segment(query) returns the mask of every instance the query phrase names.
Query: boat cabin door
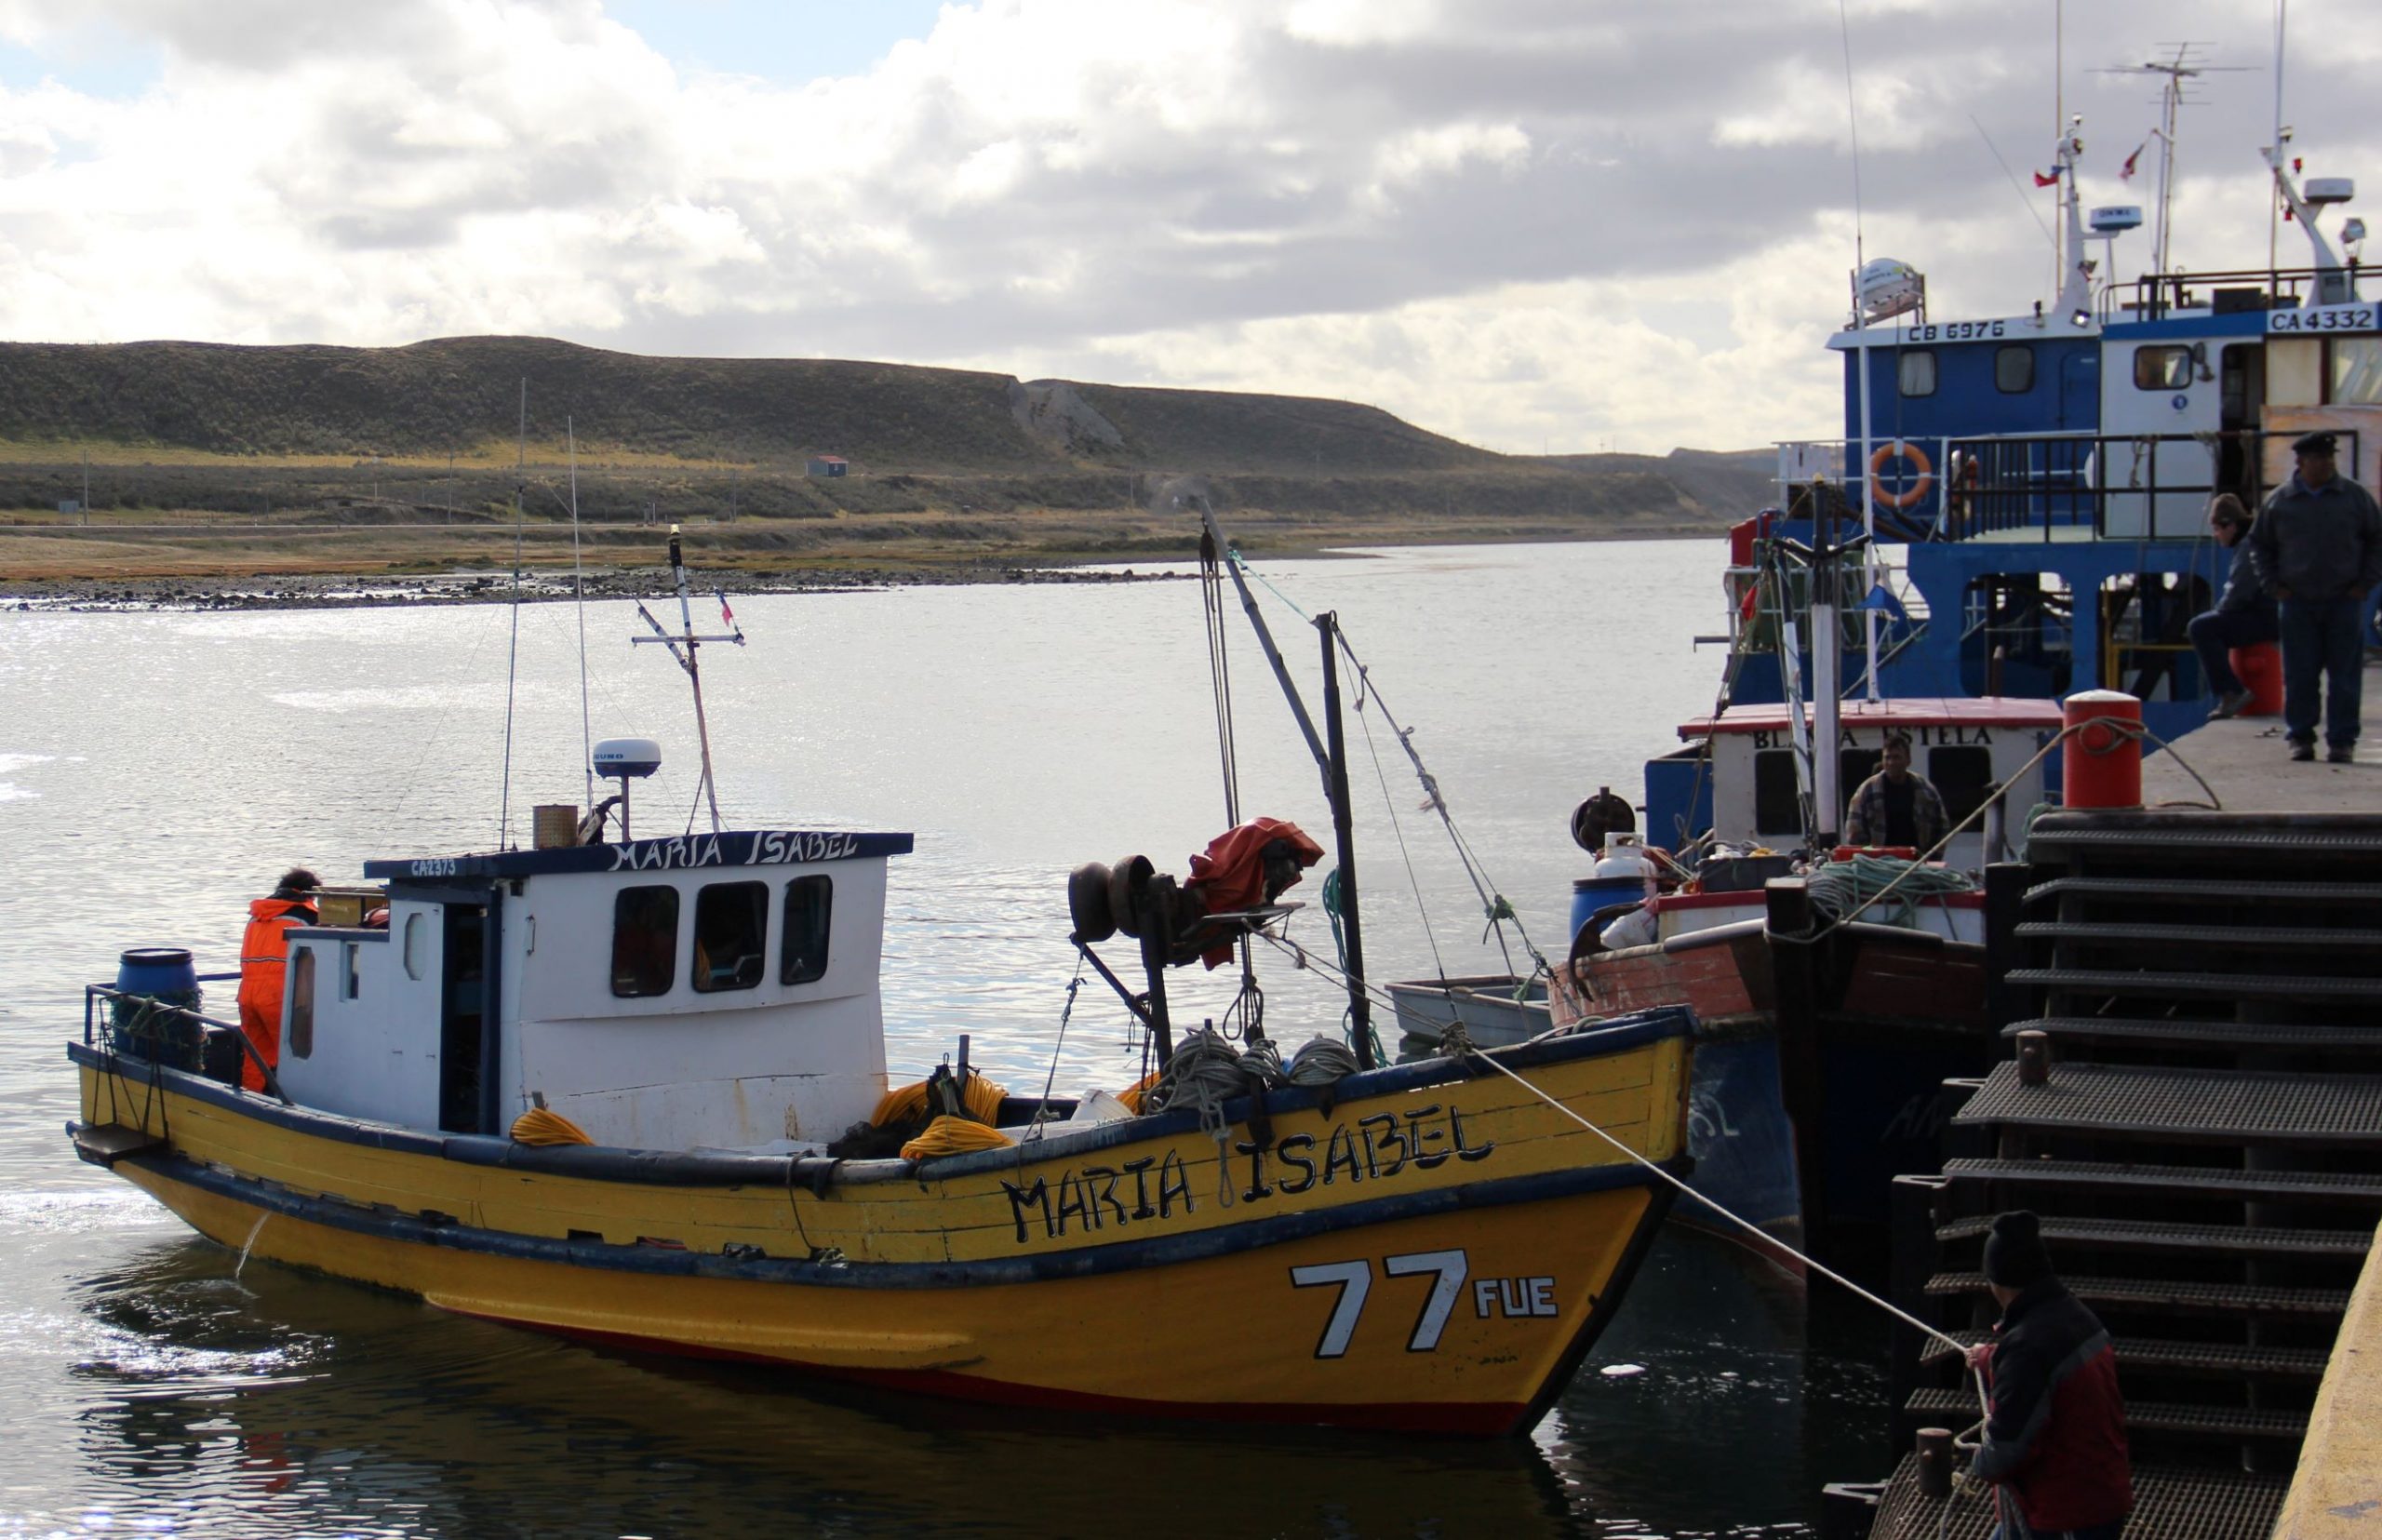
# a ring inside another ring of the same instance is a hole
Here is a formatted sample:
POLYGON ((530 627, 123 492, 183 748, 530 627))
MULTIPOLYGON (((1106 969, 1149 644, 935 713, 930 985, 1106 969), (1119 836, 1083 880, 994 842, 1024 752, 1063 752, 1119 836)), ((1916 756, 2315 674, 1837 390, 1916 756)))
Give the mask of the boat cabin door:
POLYGON ((500 890, 493 888, 444 895, 439 1032, 439 1128, 451 1133, 498 1132, 498 1039, 500 890))
POLYGON ((2255 514, 2265 491, 2261 485, 2261 453, 2254 434, 2261 424, 2265 392, 2264 347, 2262 343, 2235 343, 2222 348, 2220 367, 2220 444, 2216 479, 2216 489, 2234 493, 2255 514))

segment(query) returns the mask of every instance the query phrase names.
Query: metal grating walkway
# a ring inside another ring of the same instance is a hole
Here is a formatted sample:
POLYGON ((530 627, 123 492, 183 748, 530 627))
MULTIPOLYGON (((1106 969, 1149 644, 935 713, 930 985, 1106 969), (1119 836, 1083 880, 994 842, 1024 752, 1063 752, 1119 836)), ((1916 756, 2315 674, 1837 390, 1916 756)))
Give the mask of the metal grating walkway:
MULTIPOLYGON (((2112 1338, 2121 1370, 2156 1371, 2177 1374, 2208 1374, 2229 1378, 2248 1375, 2309 1381, 2322 1379, 2331 1358, 2328 1350, 2139 1338, 2112 1338)), ((1920 1355, 1923 1362, 1949 1361, 1953 1351, 1940 1342, 1929 1338, 1920 1355)), ((1989 1332, 1972 1331, 1951 1332, 1965 1346, 1989 1341, 1989 1332)))
MULTIPOLYGON (((2201 1468, 2138 1467, 2134 1474, 2135 1507, 2123 1532, 2124 1540, 2268 1540, 2280 1514, 2287 1488, 2282 1479, 2201 1468)), ((1993 1502, 1987 1497, 1955 1494, 1947 1504, 1928 1499, 1920 1493, 1915 1455, 1905 1455, 1888 1485, 1871 1529, 1871 1540, 1987 1540, 1994 1525, 1993 1502)))
POLYGON ((2155 878, 2068 877, 2030 886, 2023 895, 2028 904, 2066 896, 2119 900, 2131 904, 2152 903, 2185 903, 2228 906, 2251 904, 2270 904, 2355 905, 2382 904, 2382 884, 2345 882, 2252 881, 2172 877, 2155 878))
POLYGON ((2041 1030, 2055 1038, 2089 1041, 2154 1042, 2178 1046, 2255 1049, 2317 1049, 2350 1052, 2382 1052, 2382 1028, 2313 1024, 2282 1024, 2188 1019, 2058 1016, 2019 1021, 2002 1029, 2003 1038, 2014 1038, 2026 1030, 2041 1030))
MULTIPOLYGON (((2351 1295, 2348 1290, 2299 1289, 2272 1286, 2070 1276, 2062 1279, 2072 1293, 2089 1304, 2148 1308, 2182 1313, 2224 1315, 2256 1314, 2338 1316, 2345 1312, 2351 1295)), ((1985 1294, 1987 1283, 1981 1272, 1945 1273, 1929 1278, 1924 1292, 1931 1295, 1985 1294)))
MULTIPOLYGON (((2126 1406, 2127 1429, 2230 1438, 2301 1439, 2306 1433, 2307 1414, 2304 1411, 2217 1407, 2128 1399, 2126 1406)), ((1905 1413, 1911 1417, 1975 1420, 1976 1403, 1972 1387, 1915 1390, 1906 1404, 1905 1413)))
POLYGON ((1997 1158, 1951 1159, 1946 1163, 1943 1174, 1950 1180, 2102 1191, 2152 1191, 2220 1199, 2286 1199, 2308 1203, 2335 1202, 2368 1209, 2382 1202, 2382 1175, 2340 1172, 2254 1172, 2207 1167, 1997 1158))
POLYGON ((2301 949, 2323 951, 2346 947, 2382 947, 2382 930, 2310 927, 2251 927, 2054 920, 2019 923, 2014 931, 2018 938, 2065 941, 2089 945, 2145 944, 2252 949, 2263 952, 2301 949))
MULTIPOLYGON (((2362 1229, 2341 1230, 2180 1224, 2139 1220, 2045 1217, 2040 1222, 2043 1239, 2079 1245, 2243 1255, 2316 1255, 2362 1259, 2373 1246, 2373 1231, 2362 1229)), ((1960 1219, 1939 1226, 1934 1232, 1941 1242, 1979 1239, 1992 1227, 1993 1215, 1960 1219)))
POLYGON ((2027 835, 2028 859, 2037 863, 2059 855, 2108 856, 2112 854, 2189 859, 2197 863, 2218 857, 2250 858, 2325 856, 2349 858, 2382 856, 2382 833, 2366 828, 2284 827, 2068 827, 2049 817, 2035 824, 2027 835))
POLYGON ((2303 1144, 2382 1148, 2382 1075, 2310 1076, 2282 1073, 2066 1064, 2054 1067, 2047 1084, 2030 1087, 2020 1083, 2015 1062, 2003 1062, 1955 1116, 1955 1124, 2166 1138, 2193 1142, 2303 1144))
POLYGON ((2006 982, 2079 993, 2231 999, 2312 1001, 2382 1001, 2382 979, 2190 972, 2142 970, 2040 969, 2008 969, 2006 982))

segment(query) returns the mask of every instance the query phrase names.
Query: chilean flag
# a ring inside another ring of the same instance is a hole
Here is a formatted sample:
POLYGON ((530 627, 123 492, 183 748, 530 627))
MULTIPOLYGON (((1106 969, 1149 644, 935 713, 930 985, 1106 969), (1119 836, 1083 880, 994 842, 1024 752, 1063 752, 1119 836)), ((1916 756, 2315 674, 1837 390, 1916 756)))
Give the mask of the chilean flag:
POLYGON ((2055 186, 2059 180, 2062 168, 2055 167, 2049 172, 2033 172, 2034 184, 2039 188, 2055 186))
POLYGON ((2123 164, 2121 174, 2121 181, 2130 181, 2136 172, 2138 161, 2149 141, 2146 140, 2137 149, 2127 157, 2123 164))

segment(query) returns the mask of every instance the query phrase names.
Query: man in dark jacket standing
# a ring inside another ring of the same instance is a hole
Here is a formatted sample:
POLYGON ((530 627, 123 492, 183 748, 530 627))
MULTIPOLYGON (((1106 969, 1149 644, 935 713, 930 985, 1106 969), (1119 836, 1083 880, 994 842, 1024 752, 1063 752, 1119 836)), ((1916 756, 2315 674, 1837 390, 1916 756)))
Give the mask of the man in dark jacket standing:
POLYGON ((2350 763, 2360 732, 2363 620, 2367 596, 2382 581, 2382 512, 2364 487, 2337 475, 2335 435, 2314 432, 2294 442, 2296 469, 2291 479, 2271 495, 2249 535, 2262 571, 2278 601, 2285 690, 2285 730, 2293 760, 2313 760, 2322 684, 2326 693, 2322 702, 2329 762, 2350 763))
POLYGON ((1998 1540, 2118 1540, 2133 1501, 2123 1412, 2110 1338, 2096 1318, 2054 1275, 2034 1212, 2014 1210, 1998 1217, 1985 1245, 1983 1270, 2002 1313, 1991 1343, 1970 1349, 1969 1363, 1986 1372, 1991 1410, 1970 1474, 1997 1485, 1998 1540))

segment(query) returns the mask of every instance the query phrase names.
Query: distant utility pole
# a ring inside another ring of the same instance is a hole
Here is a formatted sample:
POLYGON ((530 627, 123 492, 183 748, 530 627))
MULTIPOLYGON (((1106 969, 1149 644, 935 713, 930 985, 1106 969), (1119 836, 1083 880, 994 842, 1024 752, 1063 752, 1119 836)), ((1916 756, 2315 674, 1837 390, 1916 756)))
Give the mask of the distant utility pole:
POLYGON ((90 503, 89 460, 87 447, 83 450, 83 494, 81 507, 81 524, 87 527, 90 503))

